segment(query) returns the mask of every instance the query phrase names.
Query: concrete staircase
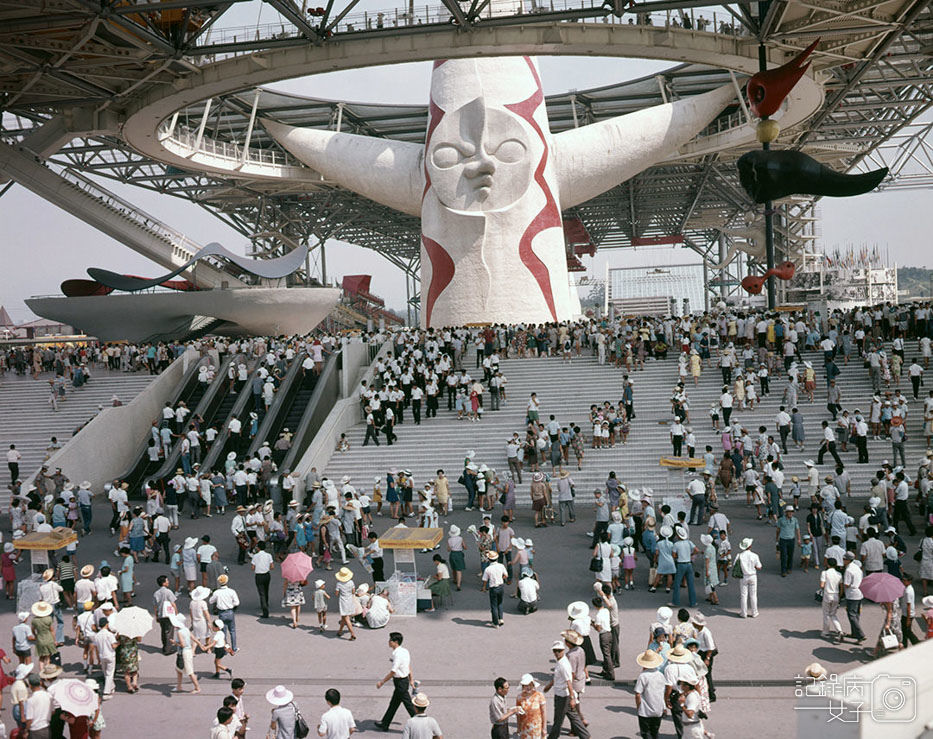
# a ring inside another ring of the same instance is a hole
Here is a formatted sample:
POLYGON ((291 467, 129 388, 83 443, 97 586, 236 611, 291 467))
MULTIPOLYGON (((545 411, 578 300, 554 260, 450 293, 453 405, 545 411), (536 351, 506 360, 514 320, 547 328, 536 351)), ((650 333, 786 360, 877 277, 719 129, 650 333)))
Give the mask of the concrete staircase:
MULTIPOLYGON (((34 381, 30 375, 18 376, 10 371, 0 379, 0 441, 4 455, 13 443, 23 455, 20 465, 20 478, 25 479, 39 468, 44 460, 51 436, 56 436, 61 444, 66 444, 77 428, 93 416, 99 404, 107 407, 112 404, 112 396, 116 395, 126 405, 156 377, 148 374, 110 372, 104 369, 92 369, 92 380, 80 388, 66 387, 66 401, 59 403, 59 411, 54 411, 48 403, 49 387, 47 380, 51 377, 47 372, 34 381)), ((9 498, 8 475, 5 464, 0 476, 0 504, 5 505, 9 498)))
MULTIPOLYGON (((524 436, 525 409, 530 392, 536 392, 540 403, 540 417, 544 422, 552 412, 562 426, 576 422, 587 437, 582 471, 577 471, 572 453, 569 467, 576 485, 578 503, 591 501, 594 488, 602 487, 610 469, 629 487, 653 487, 656 501, 662 496, 679 494, 687 483, 681 471, 670 471, 659 466, 659 457, 672 454, 667 424, 671 419, 670 394, 679 379, 676 358, 647 362, 644 370, 633 373, 636 414, 627 445, 597 450, 590 449, 592 430, 587 423, 590 404, 607 400, 616 406, 621 396, 622 369, 598 365, 594 357, 586 355, 566 364, 559 358, 506 360, 500 366, 508 381, 508 401, 499 412, 486 411, 480 423, 456 420, 456 413, 446 411, 446 398, 441 404, 438 416, 415 427, 407 410, 404 424, 397 427, 398 441, 389 448, 381 436, 379 447, 362 447, 365 428, 361 423, 348 433, 352 448, 346 453, 335 453, 324 472, 333 479, 349 473, 356 487, 370 489, 375 475, 383 476, 390 467, 412 470, 418 487, 443 467, 452 481, 451 487, 457 506, 464 506, 465 490, 457 483, 466 450, 476 450, 475 462, 506 471, 505 444, 514 430, 524 436)), ((822 353, 814 352, 807 355, 817 369, 817 392, 812 406, 801 392, 798 405, 806 420, 806 449, 798 453, 791 443, 784 459, 786 474, 805 477, 804 459, 815 458, 821 437, 820 421, 831 418, 825 407, 825 382, 822 375, 822 353)), ((698 388, 687 378, 692 427, 697 439, 698 456, 709 443, 719 458, 722 449, 718 434, 713 432, 708 411, 721 392, 721 374, 716 366, 704 370, 698 388)), ((748 428, 753 440, 762 424, 777 436, 774 424, 786 380, 771 378, 771 394, 752 411, 733 412, 733 422, 748 428)), ((867 496, 869 478, 892 453, 889 441, 869 441, 870 464, 858 466, 853 444, 841 457, 852 475, 854 495, 867 496)), ((872 393, 868 373, 857 360, 844 367, 840 359, 843 408, 868 410, 872 393)), ((911 401, 906 449, 909 473, 913 475, 925 448, 922 426, 922 401, 911 401)), ((525 474, 517 490, 519 504, 529 504, 530 475, 525 474)), ((901 380, 901 390, 911 399, 910 384, 905 375, 901 380)), ((463 361, 474 376, 475 357, 472 353, 463 361)), ((832 458, 827 456, 820 473, 831 473, 832 458)), ((484 397, 488 409, 488 393, 484 397)))

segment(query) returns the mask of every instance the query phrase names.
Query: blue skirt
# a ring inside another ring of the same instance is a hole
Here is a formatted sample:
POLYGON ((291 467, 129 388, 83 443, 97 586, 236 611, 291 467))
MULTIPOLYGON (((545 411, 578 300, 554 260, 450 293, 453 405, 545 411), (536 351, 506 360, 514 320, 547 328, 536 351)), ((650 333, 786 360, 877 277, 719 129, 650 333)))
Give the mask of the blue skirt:
POLYGON ((450 553, 449 560, 452 567, 455 571, 465 571, 465 556, 463 551, 454 551, 450 553))
POLYGON ((144 548, 145 537, 139 536, 140 537, 133 536, 128 537, 129 544, 131 551, 136 552, 142 552, 144 548))

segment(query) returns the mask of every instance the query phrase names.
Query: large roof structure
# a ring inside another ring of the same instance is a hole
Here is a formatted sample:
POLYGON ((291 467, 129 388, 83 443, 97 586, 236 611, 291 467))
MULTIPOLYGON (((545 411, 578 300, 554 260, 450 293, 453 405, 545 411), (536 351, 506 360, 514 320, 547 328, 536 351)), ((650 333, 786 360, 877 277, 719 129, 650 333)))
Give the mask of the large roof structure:
MULTIPOLYGON (((843 172, 890 167, 884 188, 932 186, 933 6, 929 0, 825 0, 715 3, 685 0, 593 4, 587 0, 563 0, 523 7, 521 2, 443 0, 445 5, 372 12, 359 0, 332 0, 311 11, 290 0, 265 0, 280 15, 276 24, 224 29, 224 13, 238 1, 29 0, 0 7, 0 93, 4 112, 2 140, 33 154, 57 172, 68 168, 196 201, 249 238, 256 256, 278 256, 300 244, 319 245, 334 237, 378 251, 414 278, 419 265, 419 222, 309 175, 263 132, 261 119, 412 141, 423 141, 427 106, 366 104, 303 98, 264 89, 253 80, 272 80, 298 58, 339 68, 441 55, 478 53, 611 54, 672 60, 672 66, 660 75, 547 98, 548 115, 554 132, 731 84, 739 88, 762 47, 771 65, 781 63, 820 38, 813 60, 813 76, 824 92, 804 121, 783 130, 778 146, 802 149, 843 172), (171 111, 159 101, 187 98, 171 111)), ((564 215, 580 218, 593 243, 603 248, 678 237, 713 262, 720 250, 722 228, 740 225, 759 214, 739 186, 733 161, 754 144, 745 137, 740 145, 696 146, 679 158, 648 170, 564 215)), ((815 236, 812 198, 791 198, 780 205, 778 248, 791 256, 815 236)), ((743 101, 724 112, 707 133, 709 138, 755 126, 743 101)))

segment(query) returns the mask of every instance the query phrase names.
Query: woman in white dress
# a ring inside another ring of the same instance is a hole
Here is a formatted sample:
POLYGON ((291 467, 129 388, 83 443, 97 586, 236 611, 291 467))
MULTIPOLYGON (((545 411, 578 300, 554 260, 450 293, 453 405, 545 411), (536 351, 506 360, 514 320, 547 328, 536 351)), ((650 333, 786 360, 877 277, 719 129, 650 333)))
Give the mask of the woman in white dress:
POLYGON ((352 617, 357 613, 357 603, 355 599, 355 586, 352 579, 352 571, 343 566, 336 574, 337 583, 336 592, 340 617, 337 634, 338 638, 345 628, 349 632, 351 641, 357 640, 352 626, 352 617))
POLYGON ((189 593, 194 589, 198 576, 198 561, 196 548, 199 541, 195 536, 186 538, 182 552, 182 561, 184 574, 189 593))
POLYGON ((592 554, 593 559, 600 558, 602 561, 602 569, 595 573, 596 580, 605 583, 611 583, 612 579, 611 568, 611 559, 612 551, 608 532, 600 532, 599 541, 594 547, 592 554))
POLYGON ((208 607, 206 601, 206 597, 211 593, 208 589, 202 586, 197 586, 191 593, 191 601, 189 609, 191 618, 191 632, 195 640, 202 643, 206 643, 210 632, 209 627, 210 616, 208 607))

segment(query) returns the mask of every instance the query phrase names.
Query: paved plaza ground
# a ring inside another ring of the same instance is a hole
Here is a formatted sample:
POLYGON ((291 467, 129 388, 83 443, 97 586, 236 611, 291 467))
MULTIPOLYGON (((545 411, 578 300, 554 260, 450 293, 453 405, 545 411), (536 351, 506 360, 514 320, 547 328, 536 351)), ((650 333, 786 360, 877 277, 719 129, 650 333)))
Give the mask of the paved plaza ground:
MULTIPOLYGON (((338 687, 356 718, 362 737, 382 734, 374 728, 390 698, 389 686, 377 691, 375 684, 389 669, 388 630, 401 630, 412 653, 414 674, 432 701, 429 713, 437 717, 447 739, 488 737, 487 707, 495 676, 504 675, 516 686, 523 672, 545 681, 552 666, 550 644, 567 625, 566 604, 590 597, 593 577, 588 571, 590 510, 579 510, 577 524, 534 530, 531 511, 520 508, 514 527, 518 535, 534 539, 536 569, 542 581, 542 609, 524 617, 515 612, 516 601, 507 597, 504 629, 489 628, 488 599, 480 590, 475 546, 468 552, 464 591, 454 593, 454 605, 412 618, 394 618, 386 630, 359 629, 357 642, 336 638, 336 600, 331 600, 330 630, 322 635, 312 625, 316 617, 306 605, 299 631, 289 629, 287 615, 278 605, 282 579, 273 576, 272 618, 260 620, 257 594, 249 567, 236 566, 229 516, 193 521, 185 517, 172 542, 179 543, 188 535, 212 534, 243 603, 236 617, 240 653, 226 661, 248 684, 246 699, 254 739, 264 738, 270 709, 262 694, 277 683, 288 685, 310 723, 326 709, 322 696, 327 687, 338 687)), ((820 638, 821 612, 812 595, 818 586, 817 570, 781 578, 773 544, 774 530, 754 517, 741 501, 732 499, 722 506, 734 525, 733 544, 751 535, 764 566, 759 585, 760 618, 743 620, 737 616, 738 586, 733 580, 722 589, 719 608, 699 600, 720 650, 714 667, 719 696, 706 726, 719 737, 788 737, 794 722, 794 676, 816 659, 833 672, 842 672, 867 659, 867 651, 850 644, 834 645, 820 638)), ((194 662, 202 681, 203 695, 173 694, 174 658, 159 654, 157 628, 146 637, 141 652, 140 693, 130 696, 119 687, 114 699, 104 704, 105 737, 206 737, 215 712, 228 692, 227 679, 213 680, 210 656, 199 653, 194 662)), ((671 598, 662 592, 646 592, 646 566, 641 562, 636 573, 638 589, 620 594, 622 659, 615 686, 596 680, 586 691, 584 707, 593 737, 614 738, 638 736, 632 687, 639 670, 633 659, 647 644, 647 631, 657 609, 671 598)), ((103 557, 112 560, 115 541, 104 528, 109 516, 106 506, 96 506, 94 533, 81 541, 77 560, 98 564, 103 557)), ((157 575, 168 571, 164 564, 142 563, 137 567, 137 603, 149 608, 157 575)), ((881 624, 880 608, 867 602, 862 621, 871 646, 881 624)), ((67 675, 78 676, 81 655, 69 637, 62 657, 67 675)), ((442 521, 464 527, 479 522, 480 514, 458 511, 442 521)), ((0 623, 6 634, 14 623, 13 602, 4 602, 0 623)), ((350 562, 358 583, 369 581, 358 562, 350 562)), ((312 577, 323 577, 333 593, 334 572, 317 571, 312 577)), ((421 572, 428 571, 430 554, 418 554, 421 572)), ((674 736, 672 722, 665 720, 662 736, 674 736)), ((392 521, 377 517, 377 531, 383 531, 392 521)), ((392 728, 401 735, 403 710, 392 728)), ((12 727, 7 699, 2 718, 12 727)), ((181 597, 180 610, 187 613, 188 597, 181 597)))

